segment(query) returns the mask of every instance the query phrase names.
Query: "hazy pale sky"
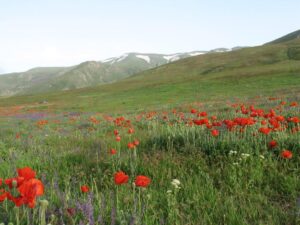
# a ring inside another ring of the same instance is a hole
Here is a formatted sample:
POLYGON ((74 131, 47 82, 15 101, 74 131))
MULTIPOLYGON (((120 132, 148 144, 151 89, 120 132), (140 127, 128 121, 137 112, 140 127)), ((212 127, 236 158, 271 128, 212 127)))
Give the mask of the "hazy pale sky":
POLYGON ((87 60, 100 60, 128 52, 157 53, 172 53, 199 50, 207 50, 219 47, 250 46, 259 45, 296 30, 300 29, 300 0, 294 0, 159 0, 24 0, 0 0, 0 73, 26 70, 39 66, 65 66, 74 65, 87 60))

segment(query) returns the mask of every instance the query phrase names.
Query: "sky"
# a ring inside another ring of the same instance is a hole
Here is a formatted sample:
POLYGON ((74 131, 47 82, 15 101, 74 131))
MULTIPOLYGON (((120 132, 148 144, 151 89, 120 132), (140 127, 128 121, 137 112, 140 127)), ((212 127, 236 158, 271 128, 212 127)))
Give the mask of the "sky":
POLYGON ((199 50, 208 50, 220 47, 249 46, 260 45, 296 30, 300 29, 300 4, 299 0, 177 0, 42 0, 0 0, 0 73, 4 73, 24 71, 34 67, 57 66, 66 66, 75 65, 84 61, 93 60, 101 60, 129 52, 154 53, 161 53, 168 54, 199 50))

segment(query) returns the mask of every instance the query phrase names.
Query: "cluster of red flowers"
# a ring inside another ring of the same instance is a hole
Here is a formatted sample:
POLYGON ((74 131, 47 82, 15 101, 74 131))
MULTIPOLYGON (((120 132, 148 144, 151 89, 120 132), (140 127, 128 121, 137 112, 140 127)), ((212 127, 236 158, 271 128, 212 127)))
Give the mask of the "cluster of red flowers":
POLYGON ((26 205, 31 208, 35 208, 36 197, 40 196, 44 194, 44 185, 40 180, 35 178, 37 173, 29 167, 25 167, 17 170, 18 176, 13 178, 6 179, 4 182, 7 186, 8 192, 3 186, 3 181, 0 177, 0 202, 1 202, 7 199, 11 201, 18 207, 22 205, 26 205), (16 196, 12 195, 14 188, 18 194, 16 196))
MULTIPOLYGON (((123 171, 119 171, 114 174, 114 181, 116 185, 120 185, 128 183, 129 179, 129 176, 125 173, 123 171)), ((142 175, 138 175, 135 180, 134 182, 137 187, 146 187, 150 185, 151 181, 151 179, 146 176, 142 175)), ((82 185, 80 188, 80 189, 82 193, 86 193, 90 191, 90 188, 86 185, 82 185)))
POLYGON ((114 121, 114 124, 117 126, 127 127, 131 127, 131 122, 130 120, 126 120, 122 115, 121 117, 117 117, 114 121))
POLYGON ((40 127, 44 126, 48 124, 48 120, 41 120, 39 121, 35 124, 39 127, 40 127))
POLYGON ((139 145, 139 142, 136 138, 134 141, 127 144, 127 147, 130 149, 132 149, 137 148, 135 147, 139 145))
MULTIPOLYGON (((123 172, 124 171, 120 171, 116 173, 115 172, 114 178, 116 186, 117 185, 121 185, 127 183, 128 183, 129 178, 130 177, 123 172)), ((146 176, 140 175, 138 175, 135 180, 135 185, 139 187, 146 187, 151 183, 151 179, 146 176)))
POLYGON ((93 116, 92 115, 89 119, 90 122, 94 124, 95 124, 95 125, 100 123, 100 121, 93 116))
MULTIPOLYGON (((197 114, 197 117, 205 117, 203 118, 198 118, 190 120, 189 119, 187 123, 190 125, 195 125, 199 126, 204 125, 209 129, 216 127, 220 127, 223 123, 229 131, 233 131, 238 125, 240 131, 243 132, 246 126, 251 126, 257 123, 259 121, 258 117, 263 119, 260 121, 261 125, 267 126, 265 127, 258 128, 258 132, 267 135, 271 132, 287 130, 289 128, 289 124, 293 124, 295 125, 291 131, 294 132, 300 131, 299 123, 300 125, 300 120, 297 116, 291 117, 285 117, 276 113, 274 109, 270 109, 267 113, 262 109, 256 109, 252 104, 248 107, 241 105, 240 109, 236 109, 236 113, 240 113, 244 115, 248 115, 248 117, 237 117, 233 119, 226 119, 222 121, 216 121, 218 117, 212 116, 209 120, 208 115, 205 111, 199 112, 195 109, 191 109, 191 114, 197 114)), ((218 129, 213 129, 210 133, 214 136, 218 136, 218 129)), ((298 106, 294 102, 291 106, 298 106)), ((180 117, 182 119, 185 117, 181 114, 180 117)), ((236 103, 233 107, 237 107, 236 103)))

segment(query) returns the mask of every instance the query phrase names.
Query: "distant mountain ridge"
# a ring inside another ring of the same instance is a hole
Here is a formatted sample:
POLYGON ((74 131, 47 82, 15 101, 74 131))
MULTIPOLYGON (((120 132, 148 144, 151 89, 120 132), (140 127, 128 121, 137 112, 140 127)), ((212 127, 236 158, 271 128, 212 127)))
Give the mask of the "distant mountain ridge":
POLYGON ((0 96, 6 96, 27 94, 76 89, 114 82, 118 80, 126 78, 137 73, 185 58, 211 53, 227 52, 235 49, 220 48, 209 51, 197 51, 172 54, 159 54, 137 53, 126 53, 120 56, 107 59, 100 61, 89 61, 70 67, 41 67, 31 69, 25 72, 5 74, 0 76, 0 96))
MULTIPOLYGON (((35 68, 25 72, 8 74, 0 76, 0 96, 7 96, 38 93, 49 92, 55 92, 95 86, 115 82, 154 68, 156 68, 168 63, 172 65, 176 61, 191 57, 197 57, 201 55, 208 55, 204 58, 209 58, 210 54, 217 53, 235 52, 247 47, 235 47, 231 49, 223 48, 219 48, 209 51, 197 51, 172 54, 158 54, 138 53, 134 52, 130 53, 126 53, 120 56, 98 61, 89 61, 70 67, 55 67, 35 68)), ((265 44, 266 45, 283 44, 287 46, 285 54, 289 60, 300 60, 300 30, 291 33, 265 44)), ((223 64, 215 67, 207 67, 203 74, 222 71, 227 65, 223 64)), ((272 63, 277 60, 276 57, 265 57, 264 60, 268 63, 272 63)), ((272 52, 272 54, 281 54, 281 52, 272 52)), ((248 61, 246 65, 250 63, 248 61)))
POLYGON ((294 40, 296 39, 300 39, 300 30, 296 30, 298 31, 295 31, 286 35, 283 36, 270 42, 266 43, 267 44, 276 44, 285 42, 294 40))

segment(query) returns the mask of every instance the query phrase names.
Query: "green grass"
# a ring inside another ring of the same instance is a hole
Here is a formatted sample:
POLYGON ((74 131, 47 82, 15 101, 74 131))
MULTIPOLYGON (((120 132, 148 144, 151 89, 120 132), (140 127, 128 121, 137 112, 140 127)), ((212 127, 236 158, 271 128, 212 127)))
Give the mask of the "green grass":
MULTIPOLYGON (((68 224, 79 224, 80 219, 87 223, 88 219, 78 208, 75 215, 71 216, 67 214, 67 208, 76 208, 79 203, 92 201, 93 211, 95 218, 101 215, 105 224, 110 224, 112 219, 111 210, 117 207, 116 224, 128 224, 133 215, 137 224, 233 224, 299 224, 299 206, 295 205, 300 195, 299 166, 300 132, 292 133, 290 129, 280 132, 273 132, 268 136, 257 133, 260 123, 247 127, 243 133, 239 133, 239 128, 231 132, 220 126, 220 137, 212 137, 205 126, 187 126, 184 121, 179 121, 179 114, 174 115, 168 111, 168 120, 164 120, 164 112, 156 114, 152 119, 147 119, 145 114, 141 120, 136 121, 137 114, 133 113, 124 115, 126 119, 130 119, 135 130, 134 135, 127 134, 127 127, 119 127, 103 119, 102 114, 83 113, 72 122, 71 117, 60 113, 53 114, 49 112, 45 119, 49 121, 48 125, 38 127, 35 119, 19 119, 14 116, 6 117, 6 123, 2 122, 0 147, 1 159, 0 177, 6 178, 15 176, 15 168, 29 166, 35 169, 45 184, 45 195, 41 198, 49 201, 47 215, 54 215, 52 224, 61 224, 61 217, 68 224), (135 176, 140 174, 148 176, 152 181, 149 187, 141 190, 132 186, 135 176), (130 177, 129 183, 116 188, 113 179, 114 172, 124 170, 130 177), (137 148, 137 157, 133 156, 133 150, 127 149, 127 143, 135 138, 140 139, 140 144, 137 148), (80 187, 84 184, 90 185, 93 196, 90 201, 88 195, 80 192, 80 187), (293 159, 281 159, 280 153, 284 148, 293 151, 293 159), (120 145, 116 142, 113 133, 113 129, 118 129, 122 138, 120 145), (174 188, 170 182, 175 178, 181 181, 181 189, 174 188), (273 139, 278 142, 278 146, 272 150, 268 148, 268 142, 273 139), (122 154, 112 156, 108 153, 110 148, 115 148, 122 154), (89 120, 91 114, 102 122, 93 125, 89 120), (16 139, 16 133, 20 133, 20 138, 16 139), (114 200, 117 192, 118 203, 114 200), (241 155, 250 154, 245 158, 241 155), (237 151, 232 155, 230 151, 237 151)), ((208 112, 209 116, 216 115, 219 121, 246 116, 223 104, 224 109, 219 108, 220 102, 213 105, 202 105, 199 110, 208 112)), ((12 202, 0 203, 0 218, 4 221, 16 221, 12 202)), ((20 208, 19 216, 23 225, 27 223, 26 213, 32 212, 34 224, 38 224, 39 203, 35 209, 20 208)), ((264 98, 254 100, 256 105, 261 105, 266 111, 277 106, 280 100, 268 101, 264 98)), ((284 116, 300 116, 298 107, 291 108, 287 105, 282 108, 284 116)), ((190 106, 182 105, 178 110, 185 112, 186 121, 196 116, 189 113, 190 106)), ((22 112, 25 116, 31 113, 22 112)), ((260 122, 264 118, 257 118, 260 122)), ((49 216, 47 222, 51 221, 49 216)))

